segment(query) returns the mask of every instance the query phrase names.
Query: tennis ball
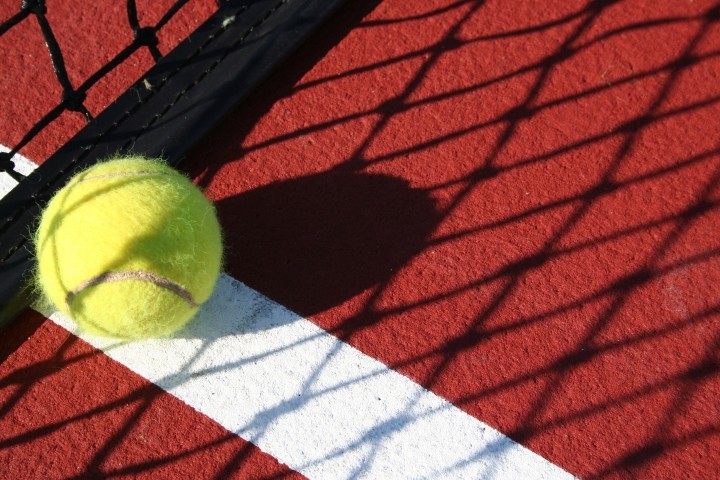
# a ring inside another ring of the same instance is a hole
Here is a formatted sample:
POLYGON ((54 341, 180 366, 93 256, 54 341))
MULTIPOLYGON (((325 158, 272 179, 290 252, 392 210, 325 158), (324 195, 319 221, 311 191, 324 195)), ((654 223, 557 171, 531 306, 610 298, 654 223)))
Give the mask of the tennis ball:
POLYGON ((191 181, 159 160, 131 157, 100 163, 74 176, 51 200, 42 214, 35 238, 37 263, 36 280, 41 291, 57 308, 75 320, 82 329, 98 335, 134 339, 167 335, 185 325, 210 296, 220 272, 222 251, 220 226, 213 206, 191 181))

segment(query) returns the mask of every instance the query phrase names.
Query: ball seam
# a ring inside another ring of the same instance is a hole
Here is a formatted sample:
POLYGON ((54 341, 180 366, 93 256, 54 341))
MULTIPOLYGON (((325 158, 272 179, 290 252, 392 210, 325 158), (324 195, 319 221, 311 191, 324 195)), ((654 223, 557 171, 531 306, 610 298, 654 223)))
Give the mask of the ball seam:
POLYGON ((74 289, 67 293, 65 300, 68 309, 71 310, 72 302, 76 296, 86 289, 104 283, 132 280, 147 281, 161 288, 171 291, 187 302, 192 308, 197 308, 199 305, 190 292, 179 284, 161 276, 141 270, 133 270, 135 271, 105 272, 82 282, 74 289))

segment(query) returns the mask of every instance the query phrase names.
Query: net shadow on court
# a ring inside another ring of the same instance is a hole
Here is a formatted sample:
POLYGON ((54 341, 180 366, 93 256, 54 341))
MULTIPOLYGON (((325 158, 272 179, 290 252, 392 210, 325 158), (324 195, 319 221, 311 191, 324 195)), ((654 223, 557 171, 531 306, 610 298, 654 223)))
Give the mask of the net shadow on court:
MULTIPOLYGON (((697 51, 718 23, 718 6, 697 15, 655 18, 591 35, 595 23, 612 13, 617 2, 591 2, 584 8, 532 28, 464 40, 457 39, 464 23, 483 12, 483 2, 457 2, 450 7, 467 11, 444 37, 429 47, 296 85, 292 91, 305 91, 412 59, 419 61, 400 93, 389 93, 372 108, 332 118, 253 143, 242 142, 243 132, 234 141, 243 145, 226 154, 227 162, 251 154, 259 155, 274 145, 316 135, 372 117, 372 126, 337 169, 314 175, 318 190, 331 185, 334 170, 362 175, 384 164, 403 163, 412 169, 412 158, 429 158, 423 153, 479 132, 496 131, 482 138, 494 141, 466 175, 426 188, 431 197, 450 191, 450 200, 430 213, 431 223, 439 225, 463 210, 463 204, 515 177, 524 170, 539 171, 568 156, 579 162, 598 145, 612 144, 610 156, 585 159, 593 177, 579 182, 573 194, 553 195, 552 190, 532 192, 544 199, 536 205, 506 213, 512 200, 495 196, 486 207, 498 211, 493 220, 427 236, 424 245, 373 287, 336 297, 335 306, 362 297, 342 319, 322 316, 329 306, 323 292, 301 287, 303 299, 293 297, 292 289, 279 288, 274 298, 302 315, 308 315, 330 332, 420 382, 552 460, 554 453, 543 446, 558 440, 553 432, 560 427, 607 419, 613 407, 628 408, 626 422, 639 422, 652 430, 649 443, 603 445, 605 455, 573 472, 594 479, 623 472, 632 474, 661 466, 677 449, 698 448, 718 433, 719 424, 707 421, 692 403, 707 396, 720 371, 714 352, 720 340, 707 333, 717 322, 720 302, 712 282, 701 278, 717 270, 719 249, 709 241, 695 251, 677 254, 700 227, 717 221, 717 191, 720 172, 712 167, 720 152, 716 144, 667 163, 638 169, 634 151, 662 125, 688 115, 706 115, 720 100, 712 95, 678 102, 677 91, 688 72, 707 62, 716 62, 720 51, 697 51), (550 225, 543 239, 509 259, 475 265, 476 275, 449 289, 421 294, 427 283, 415 283, 416 300, 393 304, 386 299, 404 295, 397 288, 412 272, 412 258, 471 239, 532 224, 550 225), (602 43, 617 41, 628 33, 656 32, 687 24, 681 50, 659 64, 614 77, 561 98, 545 99, 542 94, 557 70, 602 43), (414 94, 437 62, 471 43, 528 35, 553 30, 563 40, 548 46, 540 59, 532 60, 509 73, 423 99, 414 94), (447 100, 508 84, 530 75, 524 94, 495 117, 378 155, 372 146, 409 111, 432 108, 447 100), (635 84, 651 91, 649 102, 606 131, 518 156, 515 143, 528 136, 523 126, 543 118, 546 112, 626 89, 635 84), (400 331, 422 330, 426 312, 456 297, 472 297, 476 291, 484 294, 472 319, 462 318, 464 327, 442 344, 410 349, 395 356, 365 340, 364 333, 380 325, 400 331), (681 344, 686 336, 701 335, 702 352, 673 366, 676 370, 614 388, 610 394, 589 395, 582 405, 565 406, 567 391, 580 388, 583 376, 595 383, 605 361, 615 365, 606 376, 632 375, 634 351, 654 356, 668 338, 681 344), (518 362, 500 383, 485 383, 480 372, 483 363, 469 360, 478 354, 492 359, 496 352, 523 354, 522 348, 508 351, 503 344, 515 345, 541 325, 556 325, 557 338, 535 339, 532 347, 548 345, 535 353, 543 357, 542 367, 526 369, 518 362), (692 195, 654 198, 656 204, 669 205, 661 215, 640 215, 633 194, 647 187, 666 193, 679 176, 692 195), (634 262, 592 278, 570 265, 581 255, 596 255, 598 269, 629 245, 637 249, 634 262), (596 234, 588 236, 584 231, 608 203, 626 197, 634 213, 610 225, 602 220, 596 234), (648 294, 666 307, 665 318, 651 318, 657 313, 648 306, 648 316, 618 338, 617 330, 648 294), (471 362, 479 369, 477 384, 456 389, 448 379, 456 365, 471 362), (633 401, 641 404, 661 398, 668 402, 661 415, 646 422, 634 416, 633 401), (574 292, 556 289, 540 277, 564 283, 561 271, 590 283, 576 283, 574 292), (688 414, 703 426, 680 433, 669 433, 673 425, 684 424, 688 414), (503 404, 519 396, 525 399, 523 412, 504 413, 503 404), (577 312, 587 311, 584 323, 567 324, 563 317, 577 321, 577 312), (644 245, 637 244, 638 237, 654 239, 644 245), (708 175, 693 174, 698 167, 708 175)), ((240 244, 227 270, 261 290, 274 291, 259 278, 264 266, 277 267, 284 252, 274 259, 243 256, 240 244)), ((289 226, 275 235, 311 240, 313 231, 297 231, 293 210, 274 212, 273 224, 289 226)), ((303 179, 280 181, 259 189, 283 199, 283 189, 303 179)), ((322 251, 303 250, 302 263, 322 265, 322 251)), ((327 284, 352 283, 353 269, 327 280, 327 284)), ((259 193, 251 191, 222 201, 228 206, 259 193)), ((230 207, 225 215, 241 224, 246 215, 234 216, 230 207)), ((413 238, 409 221, 393 232, 401 237, 405 227, 413 238)), ((403 19, 372 23, 399 26, 403 19)), ((334 240, 328 233, 322 240, 331 248, 334 240)), ((212 184, 213 174, 206 174, 202 182, 212 184)), ((342 213, 352 223, 353 212, 342 213)), ((328 211, 330 225, 337 220, 328 211)), ((223 135, 234 135, 228 126, 223 135)))

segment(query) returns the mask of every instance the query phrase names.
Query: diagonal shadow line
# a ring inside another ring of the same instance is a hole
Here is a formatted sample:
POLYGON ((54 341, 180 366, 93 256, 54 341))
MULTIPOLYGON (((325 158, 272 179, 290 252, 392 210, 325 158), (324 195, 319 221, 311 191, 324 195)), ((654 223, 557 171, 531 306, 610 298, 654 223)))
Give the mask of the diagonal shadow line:
MULTIPOLYGON (((0 450, 29 441, 33 438, 38 438, 65 427, 71 423, 114 410, 130 403, 137 403, 133 420, 124 423, 122 427, 93 458, 92 462, 84 471, 73 478, 81 478, 96 477, 109 478, 142 473, 210 449, 238 438, 235 434, 229 433, 220 438, 189 449, 185 449, 177 453, 116 469, 100 470, 102 464, 148 409, 156 398, 162 394, 155 386, 149 385, 140 388, 114 401, 85 413, 54 424, 47 425, 37 431, 32 431, 13 439, 5 439, 0 442, 0 450)), ((242 450, 244 451, 249 448, 249 443, 242 450)), ((69 337, 69 340, 78 341, 73 337, 69 337)), ((281 478, 276 476, 264 477, 267 478, 281 478)), ((66 349, 64 344, 61 351, 66 349)))
POLYGON ((662 27, 672 25, 700 21, 707 19, 707 14, 699 14, 697 15, 683 16, 663 17, 635 23, 610 30, 602 34, 597 36, 585 43, 580 43, 578 48, 584 48, 591 45, 604 42, 618 35, 632 32, 638 30, 645 30, 657 27, 662 27))
MULTIPOLYGON (((470 86, 412 101, 383 103, 375 107, 345 115, 279 135, 275 137, 244 147, 245 153, 262 149, 272 145, 330 128, 369 116, 385 113, 389 110, 396 114, 413 109, 475 92, 493 85, 536 70, 544 68, 549 61, 553 61, 553 54, 516 70, 470 86)), ((610 84, 605 84, 587 89, 577 93, 526 108, 522 113, 527 116, 531 114, 567 103, 623 85, 654 76, 678 67, 677 62, 671 62, 652 69, 616 79, 610 84)), ((438 145, 446 141, 452 140, 482 129, 499 124, 520 113, 518 109, 513 109, 500 116, 427 141, 408 148, 366 159, 366 161, 374 163, 386 161, 438 145)), ((687 59, 685 67, 720 56, 720 52, 712 52, 687 59)), ((437 49, 437 44, 435 44, 407 57, 412 58, 434 53, 437 49)), ((601 135, 589 138, 587 142, 603 140, 606 136, 601 135)), ((444 47, 446 53, 461 47, 449 45, 444 47)), ((296 87, 293 91, 311 87, 310 82, 296 87)), ((578 49, 566 54, 568 58, 581 51, 578 49)), ((690 108, 698 108, 706 105, 701 102, 690 108)), ((568 151, 561 149, 549 155, 554 155, 568 151)), ((586 142, 578 142, 574 147, 584 146, 586 142)), ((333 80, 343 76, 345 74, 338 74, 333 80)), ((543 160, 548 157, 541 157, 537 160, 543 160)), ((530 163, 535 163, 531 156, 530 163)))
POLYGON ((85 412, 57 421, 48 423, 39 427, 28 430, 20 434, 0 440, 0 450, 30 442, 61 429, 77 421, 89 419, 97 415, 104 413, 126 406, 130 403, 139 402, 147 395, 146 391, 151 388, 158 388, 152 385, 141 387, 136 389, 126 395, 104 405, 100 405, 85 412))
MULTIPOLYGON (((652 117, 638 116, 619 125, 614 129, 605 133, 600 133, 569 144, 545 153, 524 158, 508 166, 496 166, 489 172, 493 175, 498 173, 532 165, 589 145, 623 133, 637 129, 652 122, 657 121, 684 114, 697 109, 714 105, 720 102, 720 96, 716 96, 657 114, 652 117)), ((530 117, 532 114, 570 100, 585 97, 582 93, 526 109, 513 108, 498 117, 466 127, 462 129, 436 137, 413 146, 370 158, 366 161, 373 163, 387 162, 416 152, 435 147, 441 144, 507 121, 513 121, 515 117, 530 117)), ((464 177, 434 186, 432 190, 443 188, 466 182, 481 173, 485 179, 490 174, 482 172, 474 172, 464 177)), ((360 118, 363 116, 377 113, 377 109, 350 115, 348 121, 360 118)), ((613 87, 609 86, 603 86, 593 90, 601 91, 613 87)), ((658 70, 664 71, 668 68, 664 67, 658 70)), ((719 52, 712 56, 720 56, 719 52)), ((634 77, 627 82, 634 81, 634 77)), ((267 146, 264 141, 262 146, 267 146)))
MULTIPOLYGON (((712 156, 719 150, 714 149, 695 156, 677 165, 638 176, 625 180, 618 181, 608 180, 587 191, 581 192, 574 196, 556 200, 494 222, 429 241, 428 246, 435 246, 444 241, 448 241, 461 235, 477 234, 487 230, 501 227, 527 218, 531 216, 569 205, 578 201, 596 200, 605 195, 611 195, 619 189, 641 181, 652 179, 663 174, 675 172, 682 166, 688 166, 712 156)), ((613 131, 587 139, 583 141, 543 155, 542 157, 550 157, 580 146, 591 141, 599 141, 620 134, 637 130, 637 125, 646 125, 655 120, 659 120, 682 114, 697 108, 720 101, 720 97, 669 110, 660 114, 654 115, 651 120, 642 115, 635 119, 626 122, 620 131, 613 131)), ((490 175, 495 175, 518 167, 500 167, 499 172, 491 172, 490 175)), ((467 181, 474 176, 479 177, 477 171, 467 176, 463 181, 467 181)), ((527 165, 528 161, 522 160, 519 165, 527 165)), ((488 173, 481 176, 487 177, 488 173)))
MULTIPOLYGON (((717 435, 720 431, 720 423, 713 426, 707 427, 689 434, 677 437, 668 442, 657 442, 646 446, 629 455, 622 458, 625 460, 631 460, 626 463, 638 463, 634 460, 638 457, 646 457, 652 455, 657 456, 672 448, 676 449, 695 442, 703 438, 717 435)), ((689 376, 697 377, 693 371, 689 371, 684 374, 671 377, 672 382, 662 382, 653 386, 636 394, 619 397, 616 402, 600 405, 591 412, 578 418, 579 419, 585 418, 592 413, 598 413, 604 411, 609 407, 615 406, 621 403, 629 403, 635 401, 643 396, 654 393, 663 388, 671 388, 676 381, 686 381, 689 376)), ((617 474, 617 469, 614 465, 602 471, 586 478, 601 478, 613 474, 617 474)), ((550 424, 543 427, 549 429, 561 426, 560 424, 550 424)), ((465 462, 452 466, 456 469, 462 467, 465 462)), ((473 457, 467 461, 477 461, 473 457)))
POLYGON ((99 405, 96 407, 81 413, 28 430, 20 434, 0 440, 0 450, 23 444, 36 440, 68 426, 78 421, 86 420, 98 415, 126 406, 131 403, 140 402, 148 395, 148 390, 159 388, 151 384, 137 388, 125 395, 103 405, 99 405))
MULTIPOLYGON (((655 27, 665 26, 699 20, 703 18, 700 14, 691 16, 682 16, 664 17, 635 23, 618 28, 609 30, 601 35, 597 36, 585 43, 581 43, 577 46, 583 48, 595 43, 599 43, 607 40, 617 35, 633 31, 655 27)), ((548 28, 556 27, 573 20, 580 18, 588 10, 584 9, 575 13, 554 21, 537 26, 497 33, 470 39, 471 42, 480 41, 496 40, 537 33, 548 28)))
POLYGON ((383 115, 376 123, 361 144, 350 154, 349 159, 342 165, 342 169, 362 169, 365 165, 365 152, 370 146, 374 140, 385 128, 397 109, 402 107, 410 96, 419 86, 429 71, 447 51, 456 48, 458 44, 463 43, 456 37, 462 27, 484 4, 486 0, 474 0, 464 16, 451 27, 444 37, 435 43, 429 56, 423 63, 401 92, 383 103, 378 111, 383 115))
MULTIPOLYGON (((137 464, 127 466, 114 470, 101 471, 100 467, 102 463, 112 452, 122 439, 161 392, 153 385, 141 387, 118 399, 79 415, 30 431, 16 437, 7 438, 0 441, 0 450, 24 443, 51 433, 66 427, 74 422, 90 418, 95 415, 103 414, 132 403, 138 403, 133 420, 126 423, 122 427, 94 458, 92 465, 75 478, 86 478, 90 476, 106 478, 142 473, 217 446, 237 438, 236 434, 228 434, 216 440, 162 458, 158 458, 137 464)), ((67 340, 59 347, 52 360, 45 361, 38 364, 39 369, 42 365, 57 363, 56 371, 63 370, 69 363, 74 363, 81 359, 100 354, 96 351, 89 355, 80 355, 69 358, 63 358, 66 351, 79 340, 76 336, 68 336, 67 340)), ((267 478, 281 478, 276 476, 264 477, 267 478)))
MULTIPOLYGON (((625 181, 615 181, 608 177, 597 183, 595 187, 579 193, 575 196, 559 199, 500 220, 477 227, 470 232, 478 233, 484 230, 498 228, 525 219, 530 216, 570 204, 580 200, 595 200, 601 196, 612 194, 618 189, 646 179, 639 177, 625 181)), ((496 176, 504 171, 528 165, 532 162, 549 159, 553 157, 587 145, 596 142, 618 135, 630 133, 637 129, 635 121, 646 124, 652 121, 641 117, 629 122, 619 131, 614 131, 589 138, 543 155, 519 162, 512 167, 498 168, 494 167, 479 169, 468 175, 453 182, 459 184, 476 182, 478 178, 485 179, 496 176)), ((683 107, 654 117, 653 121, 679 114, 685 113, 698 107, 720 102, 720 96, 687 108, 683 107)), ((711 157, 717 150, 713 150, 706 155, 711 157)), ((653 174, 648 174, 647 179, 651 178, 653 174)))
POLYGON ((248 441, 240 451, 236 453, 233 457, 222 466, 214 477, 215 480, 224 480, 228 478, 233 474, 237 475, 242 473, 242 463, 247 460, 252 451, 252 444, 248 441))
MULTIPOLYGON (((693 393, 700 388, 700 379, 709 376, 720 373, 720 364, 714 357, 720 346, 720 333, 715 335, 715 341, 706 348, 704 357, 694 365, 681 379, 682 390, 675 395, 672 404, 665 409, 664 419, 656 425, 649 445, 645 445, 630 452, 602 471, 591 477, 599 478, 609 473, 609 471, 630 469, 648 461, 652 458, 660 455, 668 448, 673 446, 674 442, 665 438, 668 432, 672 431, 677 417, 681 416, 693 399, 693 393)), ((714 186, 720 184, 720 170, 713 185, 714 186)), ((720 423, 718 423, 715 430, 720 429, 720 423)))
MULTIPOLYGON (((569 203, 591 196, 596 199, 604 195, 611 195, 621 188, 636 184, 645 181, 651 181, 663 176, 677 173, 685 168, 689 168, 706 161, 715 159, 720 153, 720 147, 695 155, 672 166, 656 170, 620 181, 611 182, 599 189, 597 187, 592 190, 571 197, 569 203)), ((698 214, 715 209, 720 202, 710 202, 703 205, 699 212, 693 205, 676 214, 664 216, 656 220, 647 222, 606 235, 594 238, 586 242, 580 242, 570 247, 555 249, 554 253, 571 253, 598 244, 662 225, 675 220, 678 216, 698 214)), ((428 246, 435 247, 465 237, 481 233, 486 230, 510 223, 503 220, 501 224, 493 223, 465 229, 452 233, 435 237, 428 242, 428 246)), ((520 221, 528 216, 544 211, 530 210, 513 217, 520 221)), ((564 203, 552 202, 553 207, 566 205, 564 203)))
POLYGON ((34 380, 48 377, 61 370, 61 368, 54 365, 62 365, 63 368, 72 364, 98 355, 98 352, 90 352, 85 354, 77 355, 67 359, 63 358, 64 352, 69 349, 78 339, 71 335, 63 344, 56 354, 50 359, 39 362, 30 366, 21 368, 4 377, 0 382, 0 389, 15 385, 23 385, 27 376, 32 375, 34 380), (48 371, 38 376, 39 371, 48 371))
MULTIPOLYGON (((441 57, 460 42, 456 37, 463 25, 485 4, 485 0, 476 0, 462 18, 449 28, 447 32, 433 47, 430 55, 422 64, 400 93, 389 100, 385 101, 380 111, 383 115, 368 134, 365 139, 355 150, 344 164, 339 165, 339 169, 360 169, 364 167, 365 160, 364 158, 365 152, 374 140, 386 126, 397 110, 404 105, 423 80, 430 68, 438 62, 441 57)), ((362 328, 369 326, 367 321, 361 328, 351 319, 345 322, 331 332, 343 341, 349 343, 354 335, 362 328)), ((373 310, 373 304, 379 297, 384 288, 376 288, 363 310, 367 311, 373 310)))
POLYGON ((95 355, 96 352, 67 359, 64 358, 66 352, 79 340, 75 337, 69 335, 52 358, 18 370, 7 376, 0 381, 0 389, 13 385, 19 385, 19 387, 4 404, 0 408, 0 419, 4 418, 15 406, 32 388, 38 373, 43 372, 41 376, 43 378, 51 376, 70 364, 95 355), (31 374, 33 381, 27 381, 31 374))
MULTIPOLYGON (((697 432, 683 436, 679 439, 665 439, 667 433, 672 431, 675 417, 681 415, 685 407, 690 404, 693 392, 697 390, 701 379, 713 375, 717 375, 720 371, 720 364, 713 358, 716 352, 720 347, 720 334, 716 334, 714 342, 706 349, 705 356, 677 380, 683 385, 682 391, 676 395, 672 404, 665 409, 665 418, 657 424, 652 441, 622 456, 603 470, 592 475, 588 478, 601 478, 616 470, 629 470, 663 454, 667 449, 676 447, 680 444, 687 443, 693 440, 699 435, 703 435, 703 432, 697 432)), ((704 429, 704 434, 711 434, 720 432, 720 421, 716 419, 715 425, 704 429)))
MULTIPOLYGON (((407 60, 419 58, 432 53, 432 47, 428 47, 350 70, 334 76, 324 77, 298 84, 294 91, 304 90, 321 84, 374 70, 407 60)), ((580 18, 589 11, 587 7, 563 17, 535 26, 463 40, 459 48, 471 44, 519 36, 541 32, 552 28, 559 27, 580 18)), ((698 14, 697 16, 686 16, 666 17, 624 26, 620 28, 611 30, 585 43, 578 44, 578 51, 607 40, 615 36, 631 31, 694 21, 703 18, 698 14)), ((381 23, 366 22, 360 25, 360 27, 379 25, 381 23)), ((467 2, 462 1, 453 5, 462 6, 467 2)), ((477 85, 469 88, 475 89, 482 87, 477 85)), ((540 66, 535 64, 533 68, 537 68, 540 66)), ((516 70, 513 75, 521 72, 516 70)))
MULTIPOLYGON (((717 436, 720 432, 720 424, 713 426, 707 427, 697 431, 690 435, 684 435, 673 439, 669 442, 657 442, 636 451, 621 460, 621 464, 636 465, 639 459, 644 462, 650 457, 658 456, 670 449, 678 449, 696 442, 701 439, 717 436)), ((590 478, 597 478, 604 477, 614 472, 610 469, 600 472, 595 476, 587 477, 590 478)))
POLYGON ((120 467, 115 469, 107 469, 102 472, 103 478, 126 477, 145 473, 162 466, 171 464, 176 461, 183 459, 203 451, 206 451, 237 439, 237 436, 231 433, 228 433, 219 438, 191 449, 185 449, 177 453, 158 458, 120 467))
MULTIPOLYGON (((512 275, 519 271, 525 271, 539 267, 554 259, 618 238, 645 230, 676 222, 684 218, 693 217, 716 209, 720 203, 705 204, 703 201, 689 207, 683 212, 617 232, 613 234, 569 247, 555 249, 526 257, 510 263, 498 270, 459 287, 444 292, 412 303, 406 303, 396 307, 381 309, 375 312, 385 315, 399 314, 404 311, 417 308, 454 297, 471 290, 512 275)), ((710 256, 715 255, 718 250, 714 250, 689 258, 687 262, 671 264, 671 266, 648 270, 648 276, 659 276, 677 268, 705 260, 710 256)), ((589 301, 597 298, 622 286, 622 282, 630 282, 637 274, 631 274, 620 279, 599 291, 583 298, 584 301, 589 301)))
MULTIPOLYGON (((405 110, 475 92, 479 90, 530 72, 543 67, 546 62, 554 60, 551 55, 512 71, 484 81, 448 92, 431 96, 414 102, 406 102, 405 110)), ((382 68, 405 61, 423 57, 433 53, 435 45, 430 46, 367 65, 351 69, 331 77, 324 77, 298 84, 294 87, 293 92, 309 89, 325 83, 382 68)), ((546 107, 556 106, 567 101, 572 101, 594 93, 599 93, 609 88, 627 83, 647 77, 653 76, 678 66, 670 64, 658 67, 614 80, 601 86, 594 87, 562 99, 545 104, 546 107)), ((579 44, 567 53, 568 57, 575 55, 597 43, 607 40, 613 36, 641 28, 633 25, 615 31, 607 32, 601 36, 583 44, 579 44)), ((698 15, 693 17, 681 17, 664 19, 651 26, 658 26, 675 23, 683 23, 701 19, 705 16, 698 15)), ((686 59, 689 65, 716 57, 720 52, 713 52, 686 59)), ((474 39, 458 41, 454 47, 448 47, 448 52, 462 48, 478 41, 474 39)), ((584 11, 573 16, 571 20, 579 18, 584 11)), ((377 113, 370 111, 366 114, 377 113)))
MULTIPOLYGON (((522 375, 497 384, 482 391, 461 397, 455 400, 455 405, 466 406, 471 406, 479 400, 531 381, 539 376, 562 372, 569 366, 579 366, 591 360, 591 356, 584 351, 580 351, 564 358, 553 362, 543 367, 535 369, 522 375)), ((667 381, 662 381, 629 394, 611 399, 607 403, 598 405, 586 411, 590 412, 603 409, 610 405, 615 405, 622 401, 628 401, 656 390, 658 386, 664 387, 670 385, 674 377, 668 377, 667 381)), ((571 420, 573 416, 569 416, 538 424, 532 428, 538 433, 542 432, 541 427, 545 429, 549 426, 555 426, 557 422, 561 422, 566 419, 571 420)), ((709 315, 716 315, 720 307, 716 307, 705 312, 709 315)), ((611 349, 599 348, 595 350, 603 354, 611 349)), ((684 375, 694 370, 691 368, 678 376, 684 375)), ((618 348, 632 344, 628 343, 624 345, 617 345, 618 348)), ((611 348, 617 348, 614 344, 611 348)))
POLYGON ((137 403, 134 407, 133 418, 124 422, 118 430, 109 438, 104 443, 99 449, 95 450, 90 460, 84 467, 84 472, 70 478, 77 480, 99 476, 104 477, 103 464, 117 448, 121 444, 123 439, 129 435, 133 428, 147 412, 156 398, 164 393, 153 385, 152 388, 145 388, 145 394, 140 397, 137 403))
MULTIPOLYGON (((629 404, 643 397, 657 392, 661 390, 670 389, 676 386, 678 382, 683 382, 688 380, 697 381, 699 377, 709 376, 713 374, 707 371, 707 358, 693 366, 690 366, 683 371, 667 376, 662 380, 613 398, 605 402, 599 403, 587 408, 582 409, 565 416, 560 416, 544 422, 537 423, 532 427, 533 431, 540 433, 547 430, 564 426, 584 419, 598 413, 604 412, 607 408, 624 404, 629 404)), ((720 305, 704 313, 711 315, 717 315, 720 311, 720 305)), ((691 327, 694 322, 684 322, 682 328, 691 327)), ((474 397, 467 397, 463 402, 472 403, 474 397)), ((676 329, 665 329, 663 333, 669 333, 676 329)), ((715 363, 714 367, 716 371, 720 367, 715 363)), ((594 354, 603 348, 589 354, 594 354)))
MULTIPOLYGON (((696 262, 703 262, 713 257, 720 257, 720 248, 716 250, 695 256, 687 261, 678 262, 672 265, 649 271, 644 274, 633 273, 620 278, 609 285, 595 292, 553 309, 544 311, 533 315, 521 317, 513 323, 493 328, 479 328, 474 331, 474 336, 466 338, 465 336, 452 339, 446 342, 437 350, 430 351, 412 358, 404 362, 394 363, 392 367, 401 368, 408 366, 417 361, 427 359, 439 353, 446 353, 454 351, 460 352, 473 348, 486 341, 493 336, 521 329, 582 307, 587 304, 603 300, 610 296, 621 292, 631 285, 641 287, 665 274, 669 274, 678 269, 683 269, 696 262)), ((386 310, 376 314, 381 318, 390 315, 386 310)), ((392 310, 392 314, 405 309, 392 310)))
MULTIPOLYGON (((556 373, 545 386, 542 392, 538 397, 538 401, 519 424, 523 426, 510 433, 511 437, 524 441, 529 439, 534 433, 526 426, 532 424, 544 411, 550 400, 552 391, 556 390, 563 376, 567 374, 566 371, 556 373)), ((586 348, 591 346, 594 340, 622 307, 630 294, 638 286, 629 286, 628 291, 618 296, 604 312, 599 315, 593 327, 588 330, 581 341, 577 343, 576 352, 581 352, 586 348)), ((676 227, 655 250, 644 263, 646 271, 659 261, 665 253, 678 239, 689 223, 690 219, 683 219, 676 227)), ((669 95, 681 72, 678 68, 671 74, 658 93, 655 99, 646 110, 649 115, 658 110, 669 95)), ((627 136, 615 159, 606 172, 601 183, 612 178, 614 174, 630 151, 636 137, 636 132, 627 136)), ((678 57, 682 58, 691 54, 706 35, 711 22, 705 22, 698 30, 698 32, 678 57)), ((709 193, 720 181, 720 169, 718 169, 712 179, 708 183, 698 201, 704 201, 709 193)), ((578 213, 584 214, 591 206, 588 201, 578 213)), ((567 231, 568 224, 562 230, 567 231)))
POLYGON ((382 20, 369 20, 361 23, 358 28, 382 27, 390 25, 395 25, 408 22, 427 19, 438 16, 463 7, 467 4, 475 2, 477 0, 457 0, 454 2, 431 11, 420 14, 407 16, 407 17, 382 20))

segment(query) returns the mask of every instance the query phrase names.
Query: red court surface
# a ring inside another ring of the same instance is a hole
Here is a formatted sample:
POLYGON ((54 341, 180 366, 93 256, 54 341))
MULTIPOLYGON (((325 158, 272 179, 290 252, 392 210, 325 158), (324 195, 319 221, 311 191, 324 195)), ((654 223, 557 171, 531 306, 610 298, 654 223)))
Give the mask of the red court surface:
MULTIPOLYGON (((579 478, 712 478, 720 463, 720 2, 706 0, 657 2, 643 0, 514 2, 456 0, 351 2, 181 164, 217 205, 227 244, 225 272, 579 478)), ((36 312, 30 310, 0 337, 0 470, 6 478, 290 478, 297 473, 36 312)), ((34 51, 20 54, 13 43, 40 34, 30 30, 2 38, 0 144, 11 147, 60 95, 41 43, 26 42, 34 51)), ((74 83, 95 71, 88 52, 112 55, 130 40, 106 29, 96 15, 124 15, 112 10, 74 12, 69 1, 50 7, 63 29, 74 83)), ((81 114, 67 114, 19 153, 39 164, 83 124, 81 114)), ((87 103, 95 114, 153 63, 142 52, 125 69, 97 85, 87 103)), ((167 29, 167 49, 209 14, 211 2, 190 3, 167 29)), ((0 6, 3 19, 17 7, 0 6)))

